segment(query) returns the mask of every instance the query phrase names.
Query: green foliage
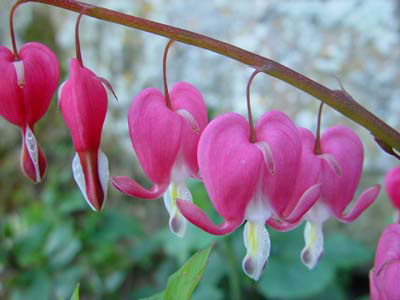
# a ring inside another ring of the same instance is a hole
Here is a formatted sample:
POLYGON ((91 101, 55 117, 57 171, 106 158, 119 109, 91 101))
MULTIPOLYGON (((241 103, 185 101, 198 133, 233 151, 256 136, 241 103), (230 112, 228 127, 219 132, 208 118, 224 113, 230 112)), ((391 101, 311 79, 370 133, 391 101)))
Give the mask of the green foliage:
POLYGON ((79 285, 78 283, 70 299, 71 300, 79 300, 79 285))

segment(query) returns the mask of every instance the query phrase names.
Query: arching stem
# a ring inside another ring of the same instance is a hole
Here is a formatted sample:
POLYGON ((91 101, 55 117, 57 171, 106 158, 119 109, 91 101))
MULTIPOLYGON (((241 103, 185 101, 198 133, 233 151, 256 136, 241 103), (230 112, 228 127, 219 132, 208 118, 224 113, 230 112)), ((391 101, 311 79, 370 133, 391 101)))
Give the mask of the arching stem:
POLYGON ((247 103, 248 117, 250 128, 250 142, 252 143, 256 142, 256 137, 252 115, 250 101, 250 87, 253 80, 256 75, 261 72, 263 72, 266 70, 259 68, 261 69, 257 69, 254 71, 253 72, 249 78, 247 85, 246 92, 247 103))
POLYGON ((79 31, 80 21, 82 16, 87 9, 88 8, 83 8, 81 12, 80 12, 76 22, 75 31, 75 39, 76 53, 76 57, 81 66, 83 67, 83 62, 81 52, 80 42, 79 35, 79 31))
POLYGON ((19 58, 16 43, 14 30, 13 23, 13 19, 16 8, 22 3, 25 1, 23 0, 18 0, 13 6, 10 13, 9 25, 10 27, 10 33, 13 51, 14 56, 14 60, 19 60, 19 58))
POLYGON ((319 108, 318 117, 317 127, 316 134, 316 139, 314 149, 314 154, 318 155, 321 154, 320 137, 320 132, 321 122, 323 103, 322 101, 319 108))
POLYGON ((171 109, 172 108, 168 90, 167 78, 166 73, 166 63, 167 59, 168 51, 174 40, 170 39, 167 44, 164 50, 163 61, 163 78, 164 90, 164 94, 166 102, 167 107, 171 109))

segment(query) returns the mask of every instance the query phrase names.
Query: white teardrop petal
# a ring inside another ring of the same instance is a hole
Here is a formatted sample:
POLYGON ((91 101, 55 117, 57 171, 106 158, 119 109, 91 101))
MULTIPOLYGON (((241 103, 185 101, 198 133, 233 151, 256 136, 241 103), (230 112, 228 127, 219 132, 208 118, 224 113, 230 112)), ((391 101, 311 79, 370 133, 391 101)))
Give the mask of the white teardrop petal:
POLYGON ((39 164, 39 152, 36 139, 31 129, 27 125, 25 135, 25 144, 26 148, 28 151, 29 156, 33 164, 35 169, 35 173, 36 183, 39 183, 41 180, 39 164))
POLYGON ((75 155, 72 162, 72 167, 73 175, 74 179, 78 186, 86 201, 91 208, 96 211, 96 210, 93 206, 88 199, 86 190, 85 177, 83 171, 83 170, 80 159, 77 153, 75 155))
POLYGON ((188 122, 192 129, 195 133, 199 133, 200 129, 199 130, 199 126, 197 122, 191 113, 184 109, 180 109, 175 111, 177 114, 181 116, 188 122))
POLYGON ((322 223, 315 223, 307 222, 304 233, 305 242, 305 246, 301 253, 301 259, 304 265, 306 265, 310 270, 315 267, 323 252, 323 245, 324 241, 323 238, 322 223))
POLYGON ((247 221, 244 228, 244 242, 247 252, 242 262, 242 267, 244 271, 248 276, 254 280, 258 280, 260 277, 267 263, 268 258, 270 253, 270 239, 269 234, 265 227, 264 223, 255 223, 247 221))
POLYGON ((273 175, 274 171, 274 165, 272 153, 271 149, 268 143, 264 142, 257 142, 255 144, 262 154, 264 161, 264 162, 267 167, 270 174, 273 175))
POLYGON ((14 67, 16 71, 17 81, 18 84, 20 88, 23 88, 25 83, 24 74, 24 68, 23 61, 17 61, 13 62, 14 67))

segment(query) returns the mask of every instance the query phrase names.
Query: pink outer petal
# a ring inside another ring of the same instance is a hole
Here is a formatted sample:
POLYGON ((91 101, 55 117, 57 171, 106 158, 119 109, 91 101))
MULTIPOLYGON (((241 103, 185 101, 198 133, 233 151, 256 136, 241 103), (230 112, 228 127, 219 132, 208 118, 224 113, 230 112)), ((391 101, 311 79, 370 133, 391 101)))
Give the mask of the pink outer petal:
POLYGON ((63 86, 61 93, 61 98, 59 102, 61 112, 65 122, 70 131, 76 152, 81 152, 90 151, 96 154, 100 145, 102 129, 107 110, 107 94, 101 81, 93 72, 86 68, 82 67, 76 59, 71 59, 70 66, 70 76, 63 86))
POLYGON ((246 207, 256 189, 256 185, 259 181, 260 167, 265 167, 262 155, 260 151, 255 144, 250 143, 249 138, 249 126, 247 120, 243 117, 234 113, 226 113, 211 121, 204 131, 200 139, 198 149, 198 156, 200 171, 203 180, 207 191, 214 206, 218 213, 226 220, 242 220, 245 212, 246 207))
POLYGON ((31 127, 45 114, 47 110, 58 83, 60 74, 60 67, 56 55, 45 45, 35 42, 31 42, 23 45, 19 52, 19 58, 23 61, 25 82, 23 89, 26 122, 31 127))
POLYGON ((371 300, 377 300, 400 299, 400 288, 399 284, 400 268, 400 224, 391 224, 387 226, 379 239, 375 257, 374 267, 370 274, 371 300))
POLYGON ((284 219, 290 215, 297 215, 297 218, 301 218, 307 211, 309 205, 317 201, 320 193, 320 189, 315 187, 319 182, 320 177, 321 161, 314 153, 315 140, 311 131, 304 128, 298 127, 298 130, 302 145, 302 150, 300 166, 297 176, 295 186, 291 189, 293 190, 291 198, 283 214, 284 219), (296 214, 294 211, 297 207, 296 214), (314 189, 310 189, 313 185, 314 189))
POLYGON ((172 109, 175 111, 183 109, 188 112, 189 112, 196 122, 198 127, 198 132, 195 132, 191 127, 187 120, 184 120, 182 127, 182 133, 181 140, 184 158, 185 162, 190 169, 193 177, 194 177, 198 174, 197 151, 198 141, 203 130, 206 126, 208 121, 207 110, 202 96, 198 90, 191 84, 183 82, 179 82, 174 84, 169 93, 171 99, 172 109))
POLYGON ((192 203, 188 201, 177 199, 177 205, 180 211, 185 218, 192 223, 198 227, 211 234, 218 235, 222 235, 230 233, 240 226, 244 219, 226 220, 221 224, 219 225, 214 225, 210 219, 206 215, 202 210, 192 203))
MULTIPOLYGON (((328 153, 333 156, 341 168, 341 176, 337 176, 327 162, 322 159, 321 176, 321 198, 324 203, 330 207, 334 215, 346 222, 351 220, 358 216, 370 203, 369 200, 373 201, 372 196, 376 196, 375 192, 371 191, 364 196, 360 198, 363 202, 355 206, 356 210, 347 216, 343 216, 343 212, 352 199, 358 186, 361 174, 363 161, 363 146, 358 136, 349 128, 342 126, 334 126, 325 131, 321 138, 321 149, 323 154, 328 153)), ((375 186, 374 190, 378 189, 375 186)))
POLYGON ((374 202, 378 195, 380 191, 380 186, 381 185, 377 184, 371 187, 370 187, 364 191, 362 193, 359 197, 351 210, 351 211, 346 214, 335 215, 337 219, 343 222, 351 222, 358 218, 365 209, 366 209, 374 202))
POLYGON ((281 231, 288 231, 293 229, 299 225, 301 223, 292 223, 282 222, 274 218, 269 218, 266 223, 268 225, 274 229, 274 230, 281 231))
POLYGON ((146 88, 136 95, 129 109, 128 116, 129 131, 133 147, 144 171, 148 178, 157 185, 164 185, 169 183, 171 170, 177 156, 181 144, 182 127, 185 122, 184 119, 172 111, 166 106, 164 97, 159 90, 152 88, 146 88))
POLYGON ((7 47, 0 46, 0 115, 4 118, 9 122, 19 127, 24 128, 26 124, 25 117, 25 111, 23 99, 23 95, 22 90, 18 87, 16 72, 13 63, 14 58, 12 53, 7 47))
POLYGON ((96 211, 100 211, 102 208, 104 203, 105 195, 101 184, 99 175, 98 170, 98 151, 94 152, 79 152, 77 153, 79 157, 84 175, 85 180, 86 194, 88 200, 96 211))
POLYGON ((319 198, 320 194, 320 184, 315 184, 307 189, 300 198, 296 206, 291 212, 285 219, 287 222, 292 223, 297 223, 304 215, 316 202, 319 198))
POLYGON ((149 190, 147 190, 140 185, 135 181, 125 176, 114 176, 112 179, 112 184, 114 188, 127 195, 132 197, 149 200, 153 200, 159 198, 166 190, 168 186, 167 184, 159 185, 155 185, 149 190))
POLYGON ((399 210, 400 210, 400 167, 394 167, 389 171, 385 177, 385 188, 391 202, 393 206, 399 210))
POLYGON ((285 210, 290 204, 294 186, 295 188, 297 174, 300 167, 301 151, 301 142, 297 128, 294 124, 284 113, 277 111, 271 111, 264 114, 259 120, 256 125, 256 136, 257 142, 263 141, 269 145, 272 153, 274 168, 274 174, 272 175, 268 172, 264 172, 263 187, 263 194, 265 195, 277 216, 282 216, 285 210))

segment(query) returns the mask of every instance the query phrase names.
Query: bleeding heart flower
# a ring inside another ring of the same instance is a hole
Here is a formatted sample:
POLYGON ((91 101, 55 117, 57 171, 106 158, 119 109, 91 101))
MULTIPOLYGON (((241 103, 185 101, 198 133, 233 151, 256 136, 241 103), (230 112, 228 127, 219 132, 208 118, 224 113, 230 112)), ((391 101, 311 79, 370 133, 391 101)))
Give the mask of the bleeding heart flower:
POLYGON ((385 229, 378 242, 373 269, 370 272, 370 300, 389 300, 400 299, 400 287, 399 283, 400 273, 400 224, 390 224, 385 229))
POLYGON ((358 218, 361 214, 376 198, 380 190, 380 186, 377 184, 370 187, 363 191, 352 208, 348 213, 344 212, 349 203, 351 202, 358 186, 361 175, 363 160, 363 146, 358 136, 349 128, 342 126, 335 126, 326 130, 321 139, 320 145, 321 153, 316 155, 320 160, 320 188, 321 192, 319 201, 314 205, 304 217, 307 221, 304 234, 306 245, 302 252, 301 257, 304 264, 311 269, 315 266, 323 251, 323 236, 322 227, 324 222, 332 215, 338 220, 346 223, 351 222, 358 218))
POLYGON ((18 58, 15 58, 12 52, 7 48, 0 46, 0 115, 9 122, 21 128, 22 136, 21 167, 25 175, 35 183, 40 182, 46 171, 46 159, 34 135, 34 124, 43 117, 47 110, 59 79, 60 67, 56 56, 49 48, 42 44, 35 42, 31 42, 23 45, 18 53, 18 58))
POLYGON ((248 121, 243 117, 234 113, 226 113, 213 120, 205 129, 200 139, 198 149, 198 157, 201 176, 211 200, 218 213, 224 218, 224 222, 218 226, 213 224, 203 211, 190 202, 178 200, 177 204, 181 212, 189 221, 211 234, 220 235, 230 233, 247 220, 244 230, 244 242, 247 249, 247 253, 243 261, 243 269, 247 275, 255 280, 259 278, 266 264, 270 249, 270 242, 268 233, 265 228, 265 223, 272 217, 293 222, 301 218, 318 198, 319 194, 319 185, 314 186, 306 191, 297 191, 297 200, 293 195, 296 185, 298 171, 300 167, 301 149, 301 143, 298 130, 293 123, 284 113, 277 111, 272 111, 264 114, 256 124, 254 140, 251 140, 251 130, 248 121))
POLYGON ((395 214, 395 222, 400 223, 400 167, 393 167, 387 174, 385 177, 385 185, 386 191, 392 204, 397 210, 395 214))
POLYGON ((176 208, 176 197, 191 201, 191 195, 189 190, 186 186, 185 181, 188 177, 198 178, 198 168, 196 151, 200 135, 208 121, 206 107, 201 95, 194 86, 184 82, 179 82, 174 85, 169 93, 170 107, 168 107, 164 95, 158 90, 154 88, 147 88, 140 92, 133 100, 128 113, 129 132, 133 147, 136 153, 144 172, 154 185, 149 191, 144 188, 135 181, 125 176, 117 176, 112 179, 113 186, 124 194, 134 197, 151 200, 156 199, 164 194, 164 203, 170 215, 169 225, 172 232, 179 236, 183 236, 186 228, 186 221, 176 208))
POLYGON ((100 149, 101 133, 107 110, 107 94, 103 84, 105 80, 96 76, 92 71, 82 66, 80 62, 76 59, 71 59, 70 66, 70 76, 67 81, 61 85, 58 93, 59 105, 64 120, 71 133, 73 143, 76 154, 73 160, 72 166, 74 178, 80 189, 90 207, 96 211, 101 210, 106 199, 109 174, 107 157, 100 149))

